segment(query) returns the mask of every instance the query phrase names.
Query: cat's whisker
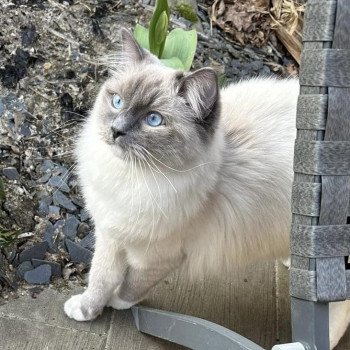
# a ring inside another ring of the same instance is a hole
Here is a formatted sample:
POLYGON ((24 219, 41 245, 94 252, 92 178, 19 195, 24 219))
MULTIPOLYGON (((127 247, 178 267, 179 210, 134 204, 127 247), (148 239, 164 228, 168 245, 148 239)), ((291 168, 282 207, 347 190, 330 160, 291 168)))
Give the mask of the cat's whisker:
POLYGON ((197 168, 202 166, 217 163, 215 162, 210 162, 202 163, 193 167, 188 169, 182 170, 175 169, 169 166, 162 162, 153 155, 146 149, 143 147, 142 147, 147 154, 164 166, 169 169, 176 172, 183 173, 191 171, 197 168))
MULTIPOLYGON (((162 174, 169 183, 175 192, 176 194, 177 192, 177 191, 175 187, 168 177, 164 174, 154 162, 151 158, 148 158, 156 168, 158 172, 162 174)), ((144 151, 148 154, 150 154, 144 147, 140 146, 142 151, 144 151)))
MULTIPOLYGON (((75 112, 67 110, 64 110, 61 112, 75 115, 82 117, 84 119, 87 117, 82 114, 75 112)), ((74 122, 72 121, 78 122, 81 120, 74 119, 70 121, 74 122)))
MULTIPOLYGON (((159 200, 161 200, 162 196, 161 198, 161 193, 159 184, 156 178, 152 169, 153 169, 152 167, 147 160, 147 157, 144 157, 145 162, 148 166, 151 172, 157 186, 159 195, 159 200)), ((167 215, 165 213, 162 209, 161 210, 157 201, 156 202, 159 208, 163 214, 166 219, 168 219, 167 215)))
MULTIPOLYGON (((139 196, 139 201, 138 212, 136 220, 134 223, 133 230, 135 226, 136 228, 138 224, 141 212, 141 195, 140 182, 137 170, 137 162, 139 162, 139 159, 135 158, 133 158, 134 166, 136 177, 138 190, 139 196)), ((140 167, 140 164, 139 165, 140 167)))
MULTIPOLYGON (((153 202, 153 197, 147 182, 143 171, 142 166, 140 167, 143 178, 147 188, 151 197, 152 211, 152 229, 149 236, 149 241, 145 251, 145 254, 147 254, 152 242, 153 234, 155 226, 155 208, 153 202)), ((142 158, 139 159, 141 160, 139 161, 144 162, 142 158)))

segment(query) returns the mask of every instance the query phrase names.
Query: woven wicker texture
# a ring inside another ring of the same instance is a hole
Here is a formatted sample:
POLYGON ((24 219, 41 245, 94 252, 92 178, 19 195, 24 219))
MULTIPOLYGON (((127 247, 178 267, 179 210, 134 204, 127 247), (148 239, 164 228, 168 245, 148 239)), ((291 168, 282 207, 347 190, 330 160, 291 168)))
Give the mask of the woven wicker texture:
POLYGON ((349 0, 310 0, 307 5, 303 37, 304 47, 301 62, 300 80, 301 88, 297 113, 297 135, 294 164, 295 177, 293 186, 292 205, 293 218, 291 240, 292 265, 291 270, 291 295, 305 300, 325 302, 343 300, 350 296, 350 270, 346 269, 348 257, 350 253, 350 226, 349 222, 350 210, 350 41, 350 11, 349 0))

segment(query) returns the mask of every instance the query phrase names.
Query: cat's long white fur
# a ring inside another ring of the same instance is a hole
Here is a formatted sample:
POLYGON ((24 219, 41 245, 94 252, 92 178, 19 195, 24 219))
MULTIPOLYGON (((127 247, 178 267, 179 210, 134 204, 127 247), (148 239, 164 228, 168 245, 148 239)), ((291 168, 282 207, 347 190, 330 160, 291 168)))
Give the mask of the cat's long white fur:
POLYGON ((163 239, 171 235, 181 240, 189 262, 190 275, 220 270, 229 262, 237 264, 246 262, 247 258, 256 260, 286 256, 288 252, 293 153, 295 134, 295 113, 298 84, 296 80, 282 81, 266 79, 243 82, 224 89, 221 94, 223 108, 220 129, 208 153, 189 168, 178 172, 170 170, 163 175, 156 169, 161 167, 161 163, 151 157, 149 163, 153 171, 139 170, 115 156, 110 147, 101 140, 93 113, 79 139, 77 151, 79 159, 83 159, 78 168, 87 207, 93 214, 94 220, 102 232, 107 232, 122 244, 132 241, 148 241, 154 239, 163 239), (231 129, 237 134, 237 149, 232 150, 233 154, 225 153, 224 133, 231 129))
MULTIPOLYGON (((253 79, 229 86, 221 91, 222 110, 220 123, 211 146, 205 154, 187 169, 168 169, 161 166, 167 160, 148 158, 149 165, 143 170, 115 156, 110 147, 100 138, 98 121, 93 110, 78 140, 76 153, 79 161, 78 170, 87 207, 92 214, 96 225, 97 245, 104 239, 106 256, 113 256, 114 251, 122 247, 126 252, 125 262, 141 269, 151 246, 158 244, 159 256, 171 256, 175 250, 182 249, 186 257, 186 264, 182 268, 192 276, 203 276, 210 272, 219 273, 222 269, 254 261, 288 256, 291 213, 291 192, 293 176, 293 150, 296 133, 295 123, 296 103, 299 89, 298 80, 253 79), (234 136, 228 150, 226 136, 231 129, 234 136)), ((338 304, 332 307, 345 325, 349 323, 350 307, 348 302, 343 302, 341 312, 338 304)), ((336 344, 346 327, 341 327, 332 316, 331 345, 336 344)), ((79 312, 76 300, 68 305, 66 312, 76 319, 84 318, 79 312)), ((94 257, 100 261, 100 272, 110 267, 102 257, 94 257)))

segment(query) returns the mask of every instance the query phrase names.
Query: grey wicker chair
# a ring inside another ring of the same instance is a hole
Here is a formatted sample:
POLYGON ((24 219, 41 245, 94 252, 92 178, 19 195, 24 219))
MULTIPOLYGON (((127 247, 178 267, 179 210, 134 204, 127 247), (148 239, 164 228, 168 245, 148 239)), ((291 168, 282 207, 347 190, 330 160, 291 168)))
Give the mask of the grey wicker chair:
MULTIPOLYGON (((310 349, 329 350, 329 329, 328 302, 350 299, 350 272, 347 268, 347 260, 350 253, 350 108, 350 0, 309 0, 305 16, 303 37, 304 45, 301 63, 300 81, 301 89, 298 103, 297 120, 298 131, 295 146, 294 170, 295 174, 292 199, 292 207, 293 217, 291 239, 291 253, 290 290, 292 298, 292 326, 293 344, 276 345, 273 349, 298 350, 310 349)), ((137 328, 142 331, 199 350, 210 349, 262 350, 262 348, 237 334, 215 324, 188 316, 134 306, 133 312, 137 328)))
POLYGON ((307 5, 303 35, 304 46, 301 63, 300 80, 301 89, 298 103, 297 120, 297 135, 294 164, 295 175, 292 200, 293 221, 291 239, 291 257, 290 290, 292 298, 292 323, 293 339, 323 350, 329 349, 328 324, 328 302, 344 300, 350 296, 350 270, 347 270, 347 259, 350 254, 349 200, 350 196, 350 0, 310 0, 307 5))

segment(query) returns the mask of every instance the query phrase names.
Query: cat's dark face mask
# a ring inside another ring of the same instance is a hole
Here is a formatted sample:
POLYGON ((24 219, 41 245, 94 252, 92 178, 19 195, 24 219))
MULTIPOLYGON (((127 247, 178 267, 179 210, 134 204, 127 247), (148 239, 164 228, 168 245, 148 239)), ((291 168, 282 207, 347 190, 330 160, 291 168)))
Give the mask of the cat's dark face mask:
POLYGON ((142 161, 146 160, 165 164, 171 167, 181 168, 193 162, 199 155, 203 156, 206 148, 211 142, 217 126, 219 110, 217 78, 213 70, 209 68, 200 69, 192 73, 186 74, 163 66, 157 58, 144 50, 138 45, 129 32, 123 30, 123 48, 122 59, 118 66, 101 90, 95 105, 99 117, 101 136, 111 147, 117 156, 129 161, 136 158, 142 161))

